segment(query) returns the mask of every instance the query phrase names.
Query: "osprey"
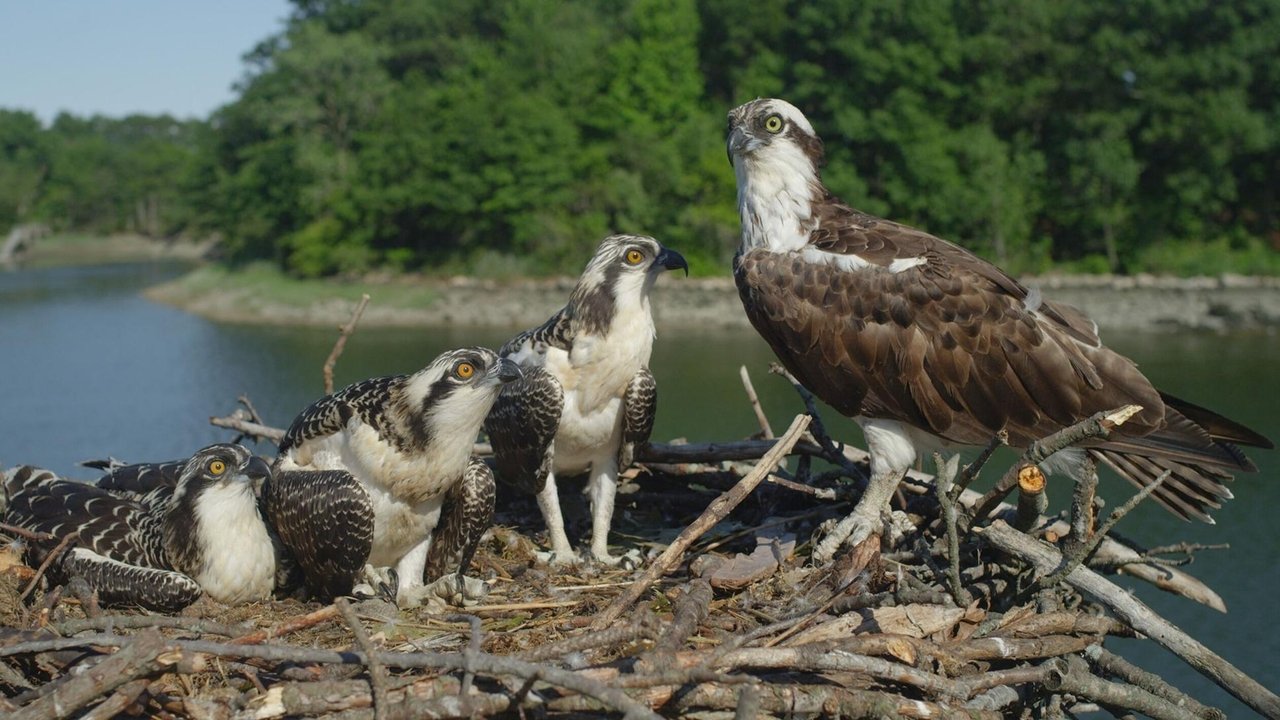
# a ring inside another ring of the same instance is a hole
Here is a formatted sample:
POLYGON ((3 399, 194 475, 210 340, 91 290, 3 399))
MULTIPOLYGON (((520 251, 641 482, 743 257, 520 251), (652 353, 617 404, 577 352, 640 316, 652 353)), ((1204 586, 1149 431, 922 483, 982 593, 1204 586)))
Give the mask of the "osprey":
MULTIPOLYGON (((97 593, 102 604, 133 605, 172 613, 192 603, 204 592, 222 603, 238 603, 266 599, 273 590, 276 569, 275 554, 267 528, 259 512, 253 486, 269 476, 268 464, 239 445, 219 444, 202 449, 185 462, 164 464, 164 474, 141 470, 157 466, 114 466, 101 487, 57 477, 50 471, 24 466, 7 473, 4 486, 8 501, 6 522, 59 537, 74 534, 76 539, 59 564, 59 572, 66 577, 82 576, 97 593)), ((39 563, 50 549, 37 543, 31 546, 31 559, 39 563)))
POLYGON ((403 607, 416 606, 433 596, 467 592, 461 576, 493 514, 494 483, 490 470, 471 455, 474 440, 502 385, 520 377, 519 366, 488 349, 475 347, 445 352, 415 374, 376 378, 358 382, 313 403, 296 418, 283 439, 263 499, 265 511, 312 595, 327 596, 349 593, 366 563, 376 567, 393 567, 397 576, 396 602, 403 607), (433 577, 430 585, 425 583, 424 568, 438 572, 459 562, 457 577, 433 577))
POLYGON ((648 441, 656 410, 656 383, 648 367, 655 331, 648 297, 658 275, 665 270, 688 267, 684 258, 650 237, 616 234, 603 239, 573 290, 567 305, 538 327, 520 333, 502 347, 499 353, 524 368, 525 378, 504 388, 484 426, 493 446, 497 478, 535 495, 547 526, 553 563, 566 563, 576 558, 566 535, 557 490, 556 475, 591 472, 586 489, 592 508, 591 556, 597 561, 615 565, 620 559, 609 556, 608 541, 619 470, 630 465, 635 444, 648 441))
POLYGON ((1076 308, 1046 300, 991 264, 956 245, 916 229, 856 211, 832 195, 820 181, 823 145, 803 113, 783 100, 759 98, 729 112, 727 148, 735 173, 743 240, 734 261, 735 280, 749 320, 795 377, 824 401, 862 425, 872 458, 870 484, 850 519, 852 542, 861 542, 879 527, 880 515, 901 478, 921 451, 945 446, 985 444, 998 430, 1006 430, 1011 444, 1018 448, 1106 409, 1134 403, 1143 409, 1106 440, 1094 440, 1050 458, 1050 467, 1079 472, 1085 456, 1104 463, 1141 488, 1168 471, 1172 474, 1154 495, 1163 506, 1180 517, 1212 521, 1206 512, 1232 496, 1224 484, 1233 472, 1257 470, 1235 444, 1271 448, 1271 441, 1231 420, 1155 389, 1133 362, 1101 344, 1095 324, 1076 308))

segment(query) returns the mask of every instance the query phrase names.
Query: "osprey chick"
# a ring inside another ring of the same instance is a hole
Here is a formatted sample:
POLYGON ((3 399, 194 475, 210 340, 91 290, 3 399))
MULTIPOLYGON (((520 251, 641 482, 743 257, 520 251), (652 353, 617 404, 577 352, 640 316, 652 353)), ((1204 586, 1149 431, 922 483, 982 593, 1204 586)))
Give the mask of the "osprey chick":
POLYGON ((760 98, 729 112, 727 148, 735 174, 743 240, 734 261, 734 276, 749 320, 795 377, 819 397, 863 426, 871 456, 872 481, 844 527, 855 544, 879 530, 881 514, 902 477, 920 452, 947 446, 985 444, 998 430, 1007 430, 1011 446, 1021 447, 1101 411, 1132 403, 1143 408, 1105 440, 1091 441, 1052 456, 1048 464, 1079 473, 1086 456, 1103 462, 1140 488, 1171 472, 1153 497, 1174 514, 1212 522, 1206 512, 1232 496, 1224 484, 1233 472, 1257 470, 1234 443, 1270 448, 1271 442, 1253 431, 1205 409, 1156 390, 1131 361, 1101 344, 1095 324, 1076 308, 1045 300, 993 265, 958 246, 924 232, 855 210, 831 194, 821 183, 823 145, 803 113, 786 101, 760 98))
POLYGON ((648 366, 655 332, 648 296, 658 275, 668 269, 689 269, 683 257, 649 237, 614 234, 602 241, 573 290, 567 305, 538 327, 519 334, 501 348, 500 355, 519 364, 525 371, 524 379, 504 389, 484 425, 494 449, 497 478, 535 495, 548 529, 552 562, 570 562, 576 558, 566 535, 556 486, 556 474, 590 473, 587 489, 592 509, 591 557, 611 565, 619 561, 608 553, 608 541, 619 470, 630 465, 635 444, 648 441, 656 410, 656 385, 648 366))
MULTIPOLYGON (((59 563, 61 575, 83 577, 105 605, 135 605, 159 611, 175 612, 197 600, 202 590, 221 603, 240 603, 268 598, 274 586, 276 565, 273 547, 252 487, 270 474, 267 464, 239 445, 219 444, 202 449, 184 463, 168 463, 168 480, 116 490, 60 478, 49 471, 26 466, 8 472, 3 483, 8 502, 5 519, 11 524, 60 537, 73 533, 77 539, 59 563)), ((50 549, 34 542, 30 547, 37 563, 50 549)), ((122 477, 132 474, 129 466, 112 470, 122 477)))
POLYGON ((398 577, 396 602, 403 607, 416 606, 429 597, 466 589, 446 587, 454 578, 445 576, 429 586, 424 583, 424 567, 442 568, 454 564, 461 553, 457 582, 492 517, 494 488, 491 472, 471 455, 474 440, 502 385, 520 377, 519 367, 488 349, 475 347, 445 352, 415 374, 376 378, 359 382, 315 402, 296 418, 280 444, 272 479, 264 492, 264 507, 283 543, 302 570, 308 590, 321 597, 349 593, 364 564, 394 567, 398 577))

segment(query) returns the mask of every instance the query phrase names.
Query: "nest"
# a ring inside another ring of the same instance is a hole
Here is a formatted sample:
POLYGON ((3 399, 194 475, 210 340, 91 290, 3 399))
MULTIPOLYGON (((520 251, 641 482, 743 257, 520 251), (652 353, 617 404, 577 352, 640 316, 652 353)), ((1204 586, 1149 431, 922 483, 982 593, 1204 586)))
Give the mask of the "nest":
MULTIPOLYGON (((258 719, 322 716, 353 718, 545 716, 708 717, 806 716, 963 718, 1055 716, 1100 708, 1161 718, 1224 717, 1104 648, 1108 637, 1147 634, 1197 664, 1206 659, 1179 646, 1185 636, 1093 570, 1124 571, 1211 605, 1217 596, 1166 560, 1106 537, 1107 521, 1098 522, 1089 482, 1073 488, 1073 513, 1063 520, 1042 517, 1044 485, 1029 457, 1008 470, 985 497, 966 489, 988 454, 966 467, 940 460, 937 478, 914 473, 902 485, 882 534, 851 548, 827 543, 865 484, 864 455, 828 438, 808 397, 809 408, 781 438, 694 446, 675 444, 648 446, 619 494, 613 539, 644 556, 637 569, 549 566, 534 559, 539 517, 531 499, 508 498, 470 573, 486 578, 492 590, 483 599, 443 611, 401 610, 380 599, 319 605, 287 600, 226 607, 204 599, 177 617, 104 611, 76 588, 45 587, 39 570, 0 561, 0 708, 19 718, 136 716, 258 719), (1017 487, 1017 508, 999 501, 1017 487)), ((1054 442, 1068 443, 1110 431, 1124 413, 1093 417, 1054 442)), ((1227 688, 1268 713, 1275 696, 1243 679, 1227 688)), ((1223 677, 1225 662, 1211 654, 1198 669, 1223 677)), ((581 508, 568 519, 580 537, 587 521, 581 508)))

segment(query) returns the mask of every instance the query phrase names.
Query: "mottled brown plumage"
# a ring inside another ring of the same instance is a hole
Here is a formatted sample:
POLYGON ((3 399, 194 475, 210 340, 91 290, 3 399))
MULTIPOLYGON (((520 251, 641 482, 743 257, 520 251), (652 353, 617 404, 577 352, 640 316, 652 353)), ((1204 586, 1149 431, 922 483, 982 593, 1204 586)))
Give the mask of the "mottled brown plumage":
POLYGON ((1088 452, 1139 486, 1152 482, 1167 469, 1173 473, 1155 497, 1178 516, 1203 518, 1230 495, 1222 483, 1234 472, 1256 469, 1233 443, 1271 447, 1271 442, 1243 426, 1156 390, 1133 362, 1101 344, 1094 325, 1077 308, 1046 301, 995 266, 960 247, 923 231, 856 211, 829 193, 821 184, 822 145, 799 110, 778 100, 757 100, 730 113, 730 150, 738 175, 744 242, 734 262, 735 277, 748 318, 798 380, 842 413, 866 421, 893 421, 946 444, 979 445, 1005 429, 1013 446, 1023 446, 1100 411, 1134 403, 1144 408, 1110 440, 1087 444, 1088 452))

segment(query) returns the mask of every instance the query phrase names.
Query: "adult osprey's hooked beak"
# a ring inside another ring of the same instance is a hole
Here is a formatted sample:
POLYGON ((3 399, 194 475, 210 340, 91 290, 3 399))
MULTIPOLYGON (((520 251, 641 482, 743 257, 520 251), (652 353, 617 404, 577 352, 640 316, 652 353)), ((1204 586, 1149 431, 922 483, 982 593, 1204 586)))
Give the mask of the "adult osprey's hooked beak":
POLYGON ((726 140, 726 151, 729 162, 732 167, 735 156, 740 156, 744 154, 751 139, 741 125, 731 120, 730 127, 726 140))
POLYGON ((673 250, 664 247, 655 259, 654 265, 659 266, 667 270, 678 269, 683 269, 687 278, 689 273, 688 264, 684 257, 679 253, 673 250))

